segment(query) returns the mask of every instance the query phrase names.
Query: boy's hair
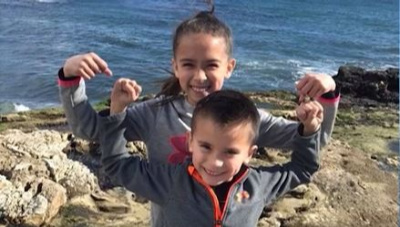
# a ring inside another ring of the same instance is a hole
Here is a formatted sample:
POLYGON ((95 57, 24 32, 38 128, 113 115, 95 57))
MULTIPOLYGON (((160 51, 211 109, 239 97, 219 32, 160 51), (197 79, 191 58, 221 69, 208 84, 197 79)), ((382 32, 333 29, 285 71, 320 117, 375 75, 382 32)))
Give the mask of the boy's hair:
MULTIPOLYGON (((231 29, 224 23, 217 18, 214 14, 214 8, 213 1, 206 1, 211 7, 210 11, 202 11, 198 13, 194 16, 181 22, 178 27, 177 27, 173 36, 173 56, 175 57, 181 38, 189 34, 199 34, 197 33, 209 34, 215 37, 222 37, 225 39, 227 56, 232 57, 233 46, 233 42, 232 38, 231 29)), ((181 91, 179 80, 170 71, 171 77, 165 80, 158 95, 173 96, 179 95, 181 91)))
POLYGON ((258 111, 254 103, 247 97, 243 94, 237 91, 227 89, 225 90, 221 90, 214 92, 203 98, 197 103, 193 113, 191 124, 192 133, 196 128, 196 122, 199 117, 209 117, 217 124, 222 127, 224 127, 233 124, 242 124, 247 123, 251 124, 253 133, 249 136, 253 144, 255 143, 258 137, 260 118, 258 111))

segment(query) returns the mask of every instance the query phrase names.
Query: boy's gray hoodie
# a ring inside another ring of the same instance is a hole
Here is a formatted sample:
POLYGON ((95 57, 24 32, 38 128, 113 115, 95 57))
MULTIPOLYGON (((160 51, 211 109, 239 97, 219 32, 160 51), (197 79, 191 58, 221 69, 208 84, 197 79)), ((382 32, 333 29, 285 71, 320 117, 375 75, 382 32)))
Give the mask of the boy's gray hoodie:
POLYGON ((102 131, 100 135, 100 141, 102 152, 102 160, 106 173, 113 179, 128 189, 146 198, 159 205, 160 218, 155 226, 172 227, 203 226, 239 226, 244 227, 249 226, 253 227, 257 225, 258 220, 265 205, 269 204, 272 200, 300 184, 309 182, 312 174, 318 170, 319 133, 306 137, 296 134, 292 141, 295 148, 290 162, 280 166, 252 168, 244 166, 234 181, 229 190, 224 208, 220 209, 217 197, 211 188, 202 180, 189 159, 184 164, 172 165, 154 162, 150 163, 137 157, 129 155, 125 149, 126 141, 124 135, 126 128, 124 121, 126 117, 126 112, 116 115, 99 118, 99 125, 102 131), (239 201, 234 197, 244 192, 248 193, 249 198, 239 201))

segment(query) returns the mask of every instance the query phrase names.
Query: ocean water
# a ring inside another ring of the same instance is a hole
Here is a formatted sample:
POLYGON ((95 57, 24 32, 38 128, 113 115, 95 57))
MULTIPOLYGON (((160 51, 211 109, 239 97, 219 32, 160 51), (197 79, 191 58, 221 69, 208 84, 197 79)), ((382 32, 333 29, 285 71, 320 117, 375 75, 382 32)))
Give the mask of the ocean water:
MULTIPOLYGON (((87 93, 92 102, 108 97, 113 83, 118 77, 129 77, 135 79, 142 85, 144 93, 156 93, 159 89, 159 81, 168 76, 162 69, 169 69, 171 54, 171 42, 172 32, 179 22, 207 7, 202 1, 188 0, 157 0, 149 1, 127 0, 0 0, 0 113, 60 105, 56 80, 57 71, 63 64, 66 58, 75 54, 94 51, 107 61, 115 76, 109 79, 101 75, 87 83, 87 93)), ((231 78, 225 83, 226 87, 247 91, 257 91, 277 89, 294 90, 294 82, 309 70, 335 75, 340 65, 349 64, 371 69, 379 69, 399 66, 399 0, 338 0, 334 1, 318 0, 273 0, 269 1, 259 0, 215 0, 216 14, 232 28, 234 39, 234 56, 237 60, 237 67, 231 78)))

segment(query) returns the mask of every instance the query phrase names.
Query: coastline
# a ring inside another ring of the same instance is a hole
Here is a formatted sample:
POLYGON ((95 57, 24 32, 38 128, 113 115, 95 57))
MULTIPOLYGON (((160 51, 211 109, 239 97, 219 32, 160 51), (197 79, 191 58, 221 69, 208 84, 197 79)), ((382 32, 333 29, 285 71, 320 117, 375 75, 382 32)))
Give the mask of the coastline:
MULTIPOLYGON (((0 117, 0 205, 15 204, 11 207, 5 207, 6 211, 0 214, 0 226, 11 224, 29 224, 33 226, 41 225, 58 227, 67 226, 149 226, 149 203, 121 188, 113 188, 108 179, 103 175, 98 165, 99 154, 95 144, 71 137, 63 112, 59 107, 4 115, 0 117), (14 198, 13 202, 3 198, 14 198), (26 202, 20 198, 31 198, 26 202), (18 213, 22 209, 26 212, 18 213)), ((332 140, 324 150, 321 167, 311 183, 297 188, 265 209, 259 222, 260 226, 397 226, 398 203, 397 199, 399 122, 398 103, 379 102, 361 97, 353 97, 342 94, 332 140)), ((294 119, 295 94, 285 91, 271 91, 246 93, 259 105, 265 106, 274 115, 294 119)), ((277 150, 268 149, 265 153, 255 156, 252 161, 252 165, 267 164, 284 162, 288 159, 277 150)), ((142 155, 145 150, 139 143, 129 145, 133 154, 142 155)), ((97 105, 96 110, 106 107, 106 101, 97 105)))

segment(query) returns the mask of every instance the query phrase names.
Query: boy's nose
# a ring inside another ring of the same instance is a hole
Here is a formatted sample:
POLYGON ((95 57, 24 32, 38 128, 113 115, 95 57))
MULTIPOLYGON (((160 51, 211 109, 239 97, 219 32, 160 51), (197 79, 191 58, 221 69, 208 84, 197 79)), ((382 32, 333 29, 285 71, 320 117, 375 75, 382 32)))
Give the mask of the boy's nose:
POLYGON ((222 167, 223 165, 223 161, 220 159, 217 158, 212 161, 213 162, 213 166, 218 167, 222 167))

